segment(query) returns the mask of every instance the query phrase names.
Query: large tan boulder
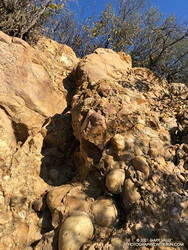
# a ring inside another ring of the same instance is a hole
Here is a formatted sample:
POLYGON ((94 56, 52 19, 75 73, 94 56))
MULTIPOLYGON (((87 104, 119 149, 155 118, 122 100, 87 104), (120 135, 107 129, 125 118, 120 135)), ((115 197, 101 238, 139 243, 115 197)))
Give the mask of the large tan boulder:
POLYGON ((11 120, 18 124, 19 128, 24 127, 19 124, 24 124, 30 132, 36 131, 39 129, 46 118, 52 116, 57 113, 62 113, 66 106, 65 93, 54 88, 54 84, 46 67, 46 56, 40 51, 31 47, 25 42, 18 38, 11 38, 0 31, 0 102, 0 106, 4 109, 11 120))
POLYGON ((75 71, 75 76, 77 85, 79 85, 85 81, 95 82, 99 80, 106 79, 110 80, 114 79, 119 80, 117 79, 121 79, 122 75, 129 71, 132 66, 132 61, 131 57, 123 52, 121 52, 117 53, 110 49, 105 49, 99 48, 95 50, 95 52, 85 57, 79 62, 75 71))

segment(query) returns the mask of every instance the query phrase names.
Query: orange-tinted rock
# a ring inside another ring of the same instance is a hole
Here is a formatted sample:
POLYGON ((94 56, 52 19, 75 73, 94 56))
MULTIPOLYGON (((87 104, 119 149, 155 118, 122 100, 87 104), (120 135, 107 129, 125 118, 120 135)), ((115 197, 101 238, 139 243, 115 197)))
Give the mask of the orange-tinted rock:
POLYGON ((82 83, 86 80, 89 80, 90 82, 94 81, 95 82, 99 80, 114 80, 112 79, 119 80, 132 66, 132 60, 130 56, 122 52, 120 53, 115 53, 113 50, 109 49, 105 49, 97 48, 94 53, 87 56, 79 62, 77 67, 75 71, 76 71, 76 76, 75 74, 76 81, 78 85, 82 83))
MULTIPOLYGON (((52 129, 49 134, 49 125, 41 130, 43 123, 54 119, 54 116, 63 112, 67 105, 67 92, 64 88, 63 81, 70 72, 74 65, 78 60, 72 50, 68 47, 54 42, 45 38, 41 38, 39 48, 33 48, 24 41, 18 38, 13 38, 1 32, 0 33, 0 138, 0 177, 1 181, 0 188, 0 209, 2 212, 0 223, 3 228, 0 233, 0 248, 20 250, 25 249, 29 249, 32 243, 40 240, 42 236, 40 232, 42 227, 44 227, 44 223, 40 223, 40 219, 34 211, 31 205, 35 200, 41 200, 41 203, 35 206, 35 209, 43 212, 45 192, 50 189, 42 171, 43 165, 43 160, 47 158, 43 153, 44 138, 49 141, 52 141, 53 146, 61 145, 66 142, 64 135, 67 132, 59 132, 57 136, 52 129), (42 48, 48 45, 49 52, 42 48), (68 58, 65 63, 66 57, 68 58)), ((60 127, 66 130, 65 125, 66 116, 52 125, 54 129, 60 127)), ((48 222, 46 227, 50 228, 50 223, 48 222)), ((47 220, 44 214, 44 221, 47 220)))
POLYGON ((0 62, 0 105, 6 112, 10 118, 18 127, 18 129, 24 129, 21 127, 25 126, 27 130, 33 132, 39 130, 42 124, 46 118, 52 116, 57 113, 62 113, 66 106, 66 97, 61 91, 55 90, 53 80, 45 67, 46 62, 45 57, 40 51, 31 47, 25 42, 18 38, 12 39, 0 31, 0 55, 1 53, 0 62))

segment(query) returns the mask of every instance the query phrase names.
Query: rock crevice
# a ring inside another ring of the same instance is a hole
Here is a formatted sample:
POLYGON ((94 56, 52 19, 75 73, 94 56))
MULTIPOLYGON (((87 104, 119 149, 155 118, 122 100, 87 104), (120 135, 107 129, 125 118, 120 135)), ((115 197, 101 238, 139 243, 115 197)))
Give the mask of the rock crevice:
POLYGON ((42 37, 34 48, 18 38, 11 38, 0 31, 0 180, 0 249, 29 250, 55 250, 104 249, 117 250, 128 249, 135 243, 145 238, 147 244, 158 238, 159 246, 136 246, 135 249, 151 249, 162 250, 167 239, 171 242, 170 249, 175 249, 173 244, 179 243, 176 249, 183 250, 188 248, 188 116, 188 87, 181 83, 169 83, 146 68, 132 67, 132 58, 124 52, 117 53, 110 49, 98 49, 93 53, 81 59, 77 59, 71 48, 46 38, 42 37))

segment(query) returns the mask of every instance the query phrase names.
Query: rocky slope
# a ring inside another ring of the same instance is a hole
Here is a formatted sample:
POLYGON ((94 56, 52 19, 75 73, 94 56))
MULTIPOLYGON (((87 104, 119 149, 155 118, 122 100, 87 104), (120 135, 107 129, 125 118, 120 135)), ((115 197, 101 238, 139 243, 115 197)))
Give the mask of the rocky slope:
POLYGON ((0 249, 5 250, 41 250, 108 249, 113 250, 134 248, 147 249, 188 249, 188 88, 183 83, 170 83, 144 68, 133 68, 130 56, 122 52, 117 53, 107 49, 99 49, 82 59, 78 59, 70 48, 43 37, 34 48, 18 38, 11 38, 0 31, 0 183, 0 249))

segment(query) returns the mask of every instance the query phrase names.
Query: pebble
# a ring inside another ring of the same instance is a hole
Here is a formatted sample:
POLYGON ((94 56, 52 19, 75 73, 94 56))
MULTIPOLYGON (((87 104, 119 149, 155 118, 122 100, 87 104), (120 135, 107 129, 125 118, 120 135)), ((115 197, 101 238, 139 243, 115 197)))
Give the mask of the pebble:
POLYGON ((94 230, 92 222, 89 216, 85 213, 75 213, 70 216, 66 219, 65 220, 61 226, 59 233, 59 240, 58 244, 59 246, 58 250, 79 250, 82 246, 85 243, 92 238, 94 230))
POLYGON ((125 178, 125 171, 122 169, 114 169, 112 170, 107 174, 105 183, 108 190, 113 194, 119 194, 121 192, 122 186, 124 182, 125 178))
POLYGON ((118 214, 117 209, 112 199, 102 198, 95 201, 92 207, 92 211, 96 222, 99 226, 105 227, 109 227, 113 225, 114 225, 115 221, 116 222, 118 214))
POLYGON ((147 178, 149 175, 149 167, 147 163, 145 158, 141 156, 138 156, 134 158, 134 160, 133 158, 131 162, 133 166, 135 169, 140 171, 144 173, 147 178))

